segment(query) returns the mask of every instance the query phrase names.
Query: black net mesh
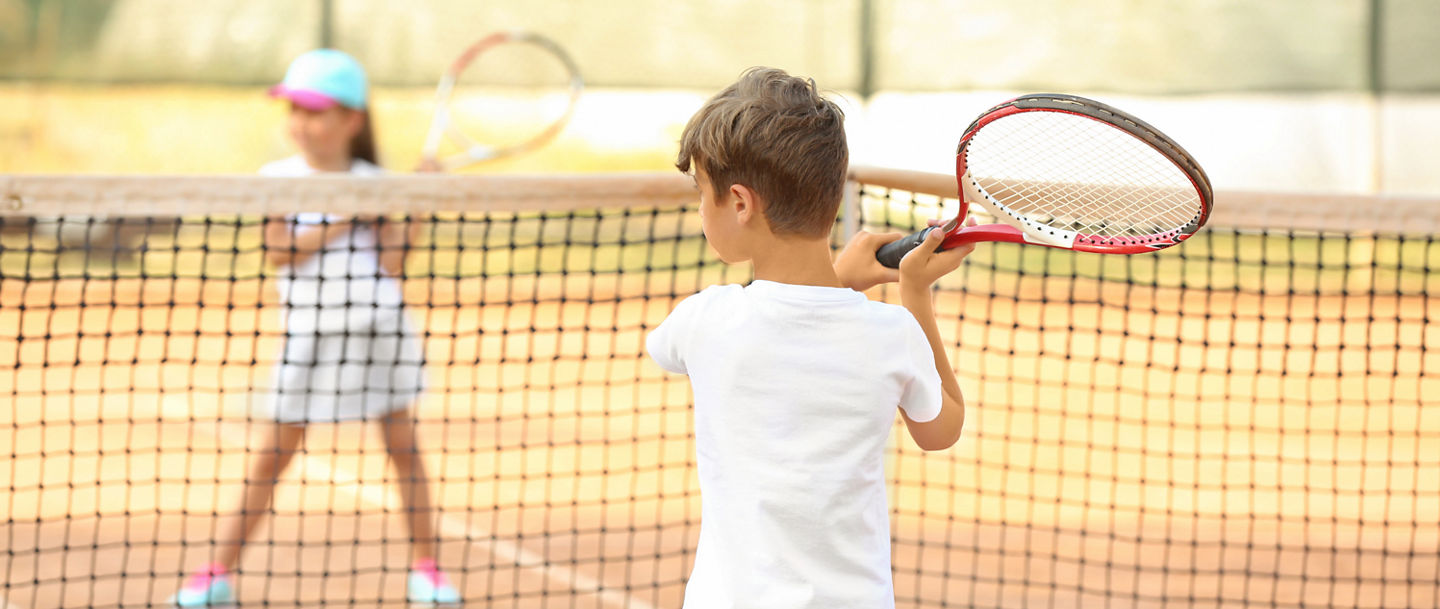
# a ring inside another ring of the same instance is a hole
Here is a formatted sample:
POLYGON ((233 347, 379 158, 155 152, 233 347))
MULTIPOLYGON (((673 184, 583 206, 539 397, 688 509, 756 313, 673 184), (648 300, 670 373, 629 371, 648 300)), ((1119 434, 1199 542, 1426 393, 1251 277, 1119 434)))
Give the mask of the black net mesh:
MULTIPOLYGON (((404 189, 379 180, 362 214, 345 202, 273 203, 306 216, 222 213, 211 204, 196 215, 146 216, 142 183, 107 215, 5 216, 0 246, 0 547, 0 597, 14 607, 163 607, 191 571, 222 557, 245 494, 265 480, 256 463, 290 456, 232 575, 241 606, 405 606, 410 566, 430 551, 470 607, 678 607, 700 526, 688 381, 659 371, 644 352, 644 338, 680 299, 714 283, 749 281, 749 267, 725 267, 706 248, 685 180, 666 182, 665 202, 605 206, 556 177, 544 203, 454 211, 371 213, 404 189), (308 285, 274 266, 279 236, 328 227, 351 234, 414 230, 402 241, 336 241, 341 267, 308 285), (274 421, 288 394, 314 411, 291 455, 274 421), (408 252, 398 279, 354 261, 390 247, 408 252), (363 403, 365 422, 334 422, 350 415, 316 401, 363 403), (347 303, 325 302, 325 282, 345 284, 347 303), (385 299, 397 287, 404 305, 385 299)), ((897 425, 889 467, 896 595, 900 607, 1330 607, 1416 607, 1440 603, 1440 453, 1432 447, 1440 415, 1426 400, 1440 388, 1440 335, 1433 329, 1440 250, 1429 236, 1364 229, 1359 215, 1351 231, 1211 226, 1181 246, 1143 257, 1107 257, 1012 245, 983 245, 936 293, 940 322, 970 406, 965 434, 951 451, 923 454, 897 425)), ((935 198, 863 185, 844 226, 906 230, 938 214, 935 198)), ((54 199, 93 206, 114 186, 77 178, 54 199)), ((247 199, 242 187, 198 181, 192 199, 247 199)), ((26 208, 65 209, 11 196, 26 208)), ((1260 196, 1220 204, 1264 206, 1260 196)))

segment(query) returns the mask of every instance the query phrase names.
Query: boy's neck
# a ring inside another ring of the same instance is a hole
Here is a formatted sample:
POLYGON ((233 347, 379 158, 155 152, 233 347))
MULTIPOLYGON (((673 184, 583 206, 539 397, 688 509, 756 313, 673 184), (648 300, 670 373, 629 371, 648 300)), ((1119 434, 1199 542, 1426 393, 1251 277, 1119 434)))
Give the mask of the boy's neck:
POLYGON ((834 271, 832 255, 827 238, 814 239, 772 236, 760 254, 755 255, 751 258, 755 279, 787 284, 829 287, 844 287, 834 271))

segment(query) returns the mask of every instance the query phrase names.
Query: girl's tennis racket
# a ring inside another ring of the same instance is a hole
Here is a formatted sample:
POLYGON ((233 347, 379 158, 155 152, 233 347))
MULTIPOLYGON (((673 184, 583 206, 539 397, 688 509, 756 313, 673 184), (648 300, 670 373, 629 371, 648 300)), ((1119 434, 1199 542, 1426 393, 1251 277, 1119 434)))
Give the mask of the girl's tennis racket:
POLYGON ((577 65, 560 46, 548 38, 532 32, 516 30, 494 33, 474 43, 459 56, 442 77, 437 89, 434 115, 423 149, 424 164, 447 171, 473 164, 527 153, 547 143, 561 131, 574 113, 584 85, 577 65), (492 85, 502 81, 523 84, 510 90, 512 94, 497 100, 484 100, 463 94, 456 100, 456 89, 492 85), (441 158, 440 148, 446 139, 460 151, 441 158), (493 120, 499 116, 506 116, 506 120, 493 120))
POLYGON ((1147 123, 1103 103, 1071 95, 1035 94, 1012 99, 985 112, 967 128, 957 148, 956 171, 961 203, 957 218, 940 226, 926 228, 880 248, 876 257, 885 265, 896 269, 904 255, 923 241, 930 230, 946 231, 940 250, 979 240, 1027 243, 1086 252, 1130 254, 1154 251, 1183 242, 1207 221, 1212 204, 1212 190, 1204 170, 1182 147, 1147 123), (978 203, 1000 223, 963 226, 971 203, 978 203))

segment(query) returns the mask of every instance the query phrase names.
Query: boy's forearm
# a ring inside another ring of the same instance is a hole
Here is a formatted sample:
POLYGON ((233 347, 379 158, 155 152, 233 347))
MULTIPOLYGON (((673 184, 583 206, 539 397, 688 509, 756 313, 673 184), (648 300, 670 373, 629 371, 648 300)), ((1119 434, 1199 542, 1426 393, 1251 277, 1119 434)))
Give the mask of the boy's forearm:
POLYGON ((916 287, 901 285, 902 304, 915 318, 924 332, 931 348, 944 392, 957 402, 961 402, 961 392, 942 341, 934 313, 933 296, 928 286, 916 287))
POLYGON ((912 314, 920 325, 931 348, 936 370, 942 384, 941 412, 932 420, 924 423, 915 423, 906 416, 906 423, 912 437, 923 450, 941 450, 951 447, 961 435, 965 417, 965 404, 942 342, 935 318, 932 297, 928 286, 912 290, 902 285, 902 303, 912 314))

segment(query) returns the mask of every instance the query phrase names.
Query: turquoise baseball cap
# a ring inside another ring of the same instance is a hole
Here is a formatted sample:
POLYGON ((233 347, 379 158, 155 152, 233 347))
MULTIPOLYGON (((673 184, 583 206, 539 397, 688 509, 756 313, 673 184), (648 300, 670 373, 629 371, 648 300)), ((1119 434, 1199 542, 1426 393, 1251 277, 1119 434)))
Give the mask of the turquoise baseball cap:
POLYGON ((346 53, 332 49, 320 49, 303 53, 291 63, 283 81, 269 90, 271 97, 284 98, 302 107, 313 110, 322 110, 338 105, 353 109, 366 109, 368 87, 366 74, 358 61, 346 53))

